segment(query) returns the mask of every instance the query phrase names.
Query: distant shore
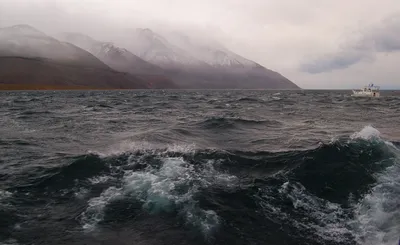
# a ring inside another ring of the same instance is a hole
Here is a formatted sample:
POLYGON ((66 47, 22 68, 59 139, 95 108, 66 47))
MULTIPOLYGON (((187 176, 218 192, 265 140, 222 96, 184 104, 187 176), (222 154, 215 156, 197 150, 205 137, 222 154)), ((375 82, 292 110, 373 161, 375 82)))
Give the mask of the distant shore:
POLYGON ((101 88, 97 87, 79 86, 75 86, 55 85, 50 85, 30 84, 0 84, 0 91, 3 90, 121 90, 118 88, 101 88))
POLYGON ((233 88, 227 88, 223 89, 209 88, 196 89, 186 88, 149 88, 145 89, 141 88, 129 88, 95 87, 83 86, 75 85, 77 86, 67 85, 57 85, 35 84, 0 84, 0 91, 19 91, 30 90, 28 91, 36 90, 40 91, 53 90, 185 90, 189 91, 194 90, 192 91, 205 90, 257 90, 278 91, 293 90, 297 91, 301 91, 303 89, 255 89, 233 88))

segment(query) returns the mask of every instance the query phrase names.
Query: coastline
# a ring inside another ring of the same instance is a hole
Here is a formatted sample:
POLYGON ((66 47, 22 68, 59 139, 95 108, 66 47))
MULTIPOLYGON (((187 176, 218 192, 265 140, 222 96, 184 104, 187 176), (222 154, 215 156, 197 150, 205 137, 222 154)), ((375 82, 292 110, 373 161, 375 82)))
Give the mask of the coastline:
POLYGON ((202 90, 200 91, 207 90, 249 90, 272 91, 286 91, 284 90, 293 91, 302 91, 302 89, 244 89, 236 88, 216 89, 208 88, 201 89, 179 88, 149 88, 145 89, 141 88, 126 88, 104 87, 93 87, 89 86, 71 85, 59 85, 37 84, 4 84, 0 83, 0 91, 22 91, 26 90, 27 91, 33 91, 60 90, 60 91, 65 90, 123 90, 178 90, 195 91, 202 90))
POLYGON ((19 90, 122 90, 119 88, 105 88, 95 87, 83 86, 75 85, 77 86, 65 85, 56 85, 36 84, 0 84, 0 91, 19 90))

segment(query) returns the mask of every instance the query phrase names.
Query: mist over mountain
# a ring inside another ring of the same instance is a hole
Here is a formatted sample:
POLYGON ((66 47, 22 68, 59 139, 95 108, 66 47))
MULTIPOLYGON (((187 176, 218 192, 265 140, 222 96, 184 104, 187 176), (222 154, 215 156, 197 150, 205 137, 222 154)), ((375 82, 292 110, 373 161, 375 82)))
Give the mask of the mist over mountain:
POLYGON ((285 89, 295 89, 299 87, 278 73, 267 69, 257 63, 240 56, 229 50, 217 42, 207 39, 199 40, 180 32, 173 32, 162 35, 148 29, 140 29, 130 30, 120 36, 117 42, 141 58, 149 62, 159 66, 168 71, 170 76, 183 88, 233 88, 260 89, 264 88, 285 89))
POLYGON ((140 58, 124 48, 121 48, 115 45, 111 42, 102 42, 94 39, 85 34, 65 32, 67 33, 61 33, 57 35, 59 39, 73 44, 89 52, 116 71, 125 72, 138 76, 144 79, 151 80, 150 88, 177 88, 173 81, 167 78, 163 69, 140 58))
POLYGON ((298 88, 297 86, 277 72, 268 69, 255 62, 245 58, 231 51, 215 40, 204 38, 197 38, 178 32, 173 32, 168 35, 172 43, 180 47, 191 55, 212 66, 216 73, 223 74, 226 80, 240 88, 283 88, 287 89, 294 88, 298 88))
POLYGON ((130 72, 138 74, 162 74, 163 70, 159 67, 143 60, 126 49, 115 46, 112 42, 102 42, 94 39, 86 35, 79 33, 59 33, 59 39, 64 41, 75 45, 89 52, 114 69, 126 72, 130 71, 130 72))
POLYGON ((151 87, 150 82, 128 74, 115 71, 90 53, 72 44, 59 41, 28 25, 18 25, 0 29, 0 83, 7 87, 18 85, 22 87, 47 86, 55 88, 96 88, 111 89, 118 88, 122 89, 147 88, 151 87))
POLYGON ((91 54, 71 44, 62 42, 28 25, 16 25, 0 29, 0 57, 16 57, 45 58, 57 62, 72 65, 82 66, 106 69, 110 68, 91 54))
MULTIPOLYGON (((97 40, 84 33, 74 32, 60 32, 52 37, 28 25, 18 25, 0 29, 0 58, 10 57, 29 58, 34 59, 36 63, 40 61, 42 65, 46 63, 47 74, 61 75, 60 84, 84 84, 90 87, 114 87, 111 82, 98 81, 104 78, 108 81, 113 80, 115 76, 121 77, 121 73, 128 73, 122 76, 129 80, 124 84, 116 83, 115 88, 151 88, 214 89, 298 89, 298 86, 280 74, 264 67, 231 51, 216 41, 206 37, 202 38, 178 31, 157 33, 149 28, 128 29, 116 35, 111 35, 105 40, 97 40), (98 69, 115 75, 89 77, 87 68, 98 69), (70 68, 62 71, 62 65, 73 66, 77 69, 85 69, 85 74, 76 71, 72 72, 70 68), (70 73, 75 73, 73 80, 63 78, 70 73), (57 63, 57 68, 47 65, 50 63, 57 63), (90 81, 82 82, 83 78, 90 81), (61 71, 57 73, 54 69, 61 71), (70 82, 74 80, 81 82, 70 82)), ((16 79, 8 72, 7 77, 15 83, 16 79)), ((26 68, 25 70, 34 74, 35 70, 26 68)), ((56 84, 57 76, 53 78, 51 84, 56 84)), ((27 65, 28 59, 23 59, 25 68, 27 65)), ((15 65, 19 60, 12 60, 15 65)), ((41 79, 45 82, 49 79, 41 79)))

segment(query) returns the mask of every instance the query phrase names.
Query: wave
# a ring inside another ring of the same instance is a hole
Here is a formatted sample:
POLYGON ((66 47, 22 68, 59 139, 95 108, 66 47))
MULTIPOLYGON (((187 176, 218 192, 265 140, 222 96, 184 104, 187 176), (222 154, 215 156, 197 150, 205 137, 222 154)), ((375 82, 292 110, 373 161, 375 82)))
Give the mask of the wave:
POLYGON ((260 99, 249 97, 242 97, 230 102, 230 103, 235 102, 253 102, 260 103, 264 103, 264 101, 260 99))
MULTIPOLYGON (((70 159, 66 159, 69 163, 58 167, 46 169, 41 168, 36 170, 36 172, 40 177, 35 179, 33 182, 28 184, 29 187, 39 188, 40 189, 45 188, 54 190, 58 190, 61 188, 69 188, 73 187, 76 181, 83 181, 89 178, 103 174, 110 174, 111 169, 107 165, 109 164, 96 155, 91 154, 87 155, 80 156, 70 159)), ((119 161, 116 158, 115 161, 119 161)))
POLYGON ((97 224, 103 220, 105 215, 104 211, 110 203, 121 199, 132 198, 139 202, 142 208, 152 214, 157 214, 165 212, 175 212, 191 226, 195 227, 201 230, 205 236, 208 236, 213 230, 217 228, 220 222, 218 215, 212 210, 205 209, 198 206, 196 202, 195 198, 199 191, 220 185, 226 187, 234 184, 236 178, 228 174, 218 172, 214 167, 212 162, 208 162, 199 166, 193 165, 186 161, 181 157, 160 157, 158 162, 149 165, 142 160, 134 159, 128 160, 128 165, 132 166, 133 170, 126 170, 122 178, 120 187, 112 186, 103 191, 98 197, 91 198, 88 202, 88 207, 82 215, 83 228, 87 231, 93 231, 97 226, 97 224), (138 171, 135 165, 142 165, 147 164, 142 171, 138 171))
POLYGON ((400 189, 398 173, 400 151, 391 143, 381 139, 377 130, 369 126, 351 136, 348 141, 337 141, 310 151, 304 156, 305 160, 295 167, 285 173, 280 173, 272 179, 265 180, 264 184, 260 186, 260 191, 255 195, 267 219, 272 219, 286 226, 294 227, 301 236, 306 236, 310 243, 324 244, 328 241, 332 241, 336 244, 385 244, 397 244, 400 219, 399 199, 400 189))
POLYGON ((124 142, 107 152, 94 152, 68 159, 66 164, 60 167, 36 170, 41 175, 24 188, 44 189, 53 195, 64 195, 63 198, 76 198, 85 203, 80 219, 83 231, 92 232, 102 228, 102 224, 114 219, 118 214, 118 220, 131 219, 144 212, 148 215, 161 215, 168 214, 201 233, 206 238, 219 235, 217 231, 222 228, 238 239, 247 238, 251 240, 252 232, 246 224, 258 222, 257 228, 264 237, 271 233, 289 233, 293 243, 300 239, 307 240, 310 244, 332 242, 342 244, 390 244, 396 241, 400 222, 399 198, 400 190, 398 173, 400 152, 395 145, 382 139, 378 130, 369 126, 345 138, 338 139, 310 150, 277 152, 259 151, 235 151, 216 149, 200 149, 193 145, 177 145, 167 146, 142 142, 124 142), (283 230, 270 227, 284 227, 283 230))
POLYGON ((259 99, 251 97, 244 97, 233 100, 228 102, 229 103, 238 103, 236 102, 245 103, 256 103, 261 104, 268 103, 276 101, 280 101, 284 100, 280 97, 281 93, 275 93, 270 96, 270 97, 263 99, 259 99))
MULTIPOLYGON (((390 142, 385 142, 391 150, 393 154, 390 159, 392 162, 384 171, 372 173, 376 180, 375 184, 359 202, 355 204, 354 213, 355 219, 350 222, 353 228, 357 233, 356 237, 359 244, 371 245, 376 244, 382 245, 397 244, 399 240, 400 222, 400 178, 399 174, 400 170, 400 151, 395 145, 390 142)), ((369 139, 373 138, 378 139, 380 132, 371 127, 366 127, 361 132, 361 137, 369 139)))
POLYGON ((236 118, 216 117, 212 117, 205 120, 198 123, 197 123, 201 128, 212 129, 224 128, 224 129, 228 128, 233 128, 239 126, 255 126, 259 125, 266 126, 279 126, 283 125, 283 123, 279 121, 275 120, 261 120, 246 118, 236 118))
POLYGON ((26 110, 28 111, 24 111, 20 113, 20 115, 25 116, 37 115, 37 114, 41 115, 42 114, 52 114, 52 112, 47 110, 36 110, 34 111, 30 110, 26 110))

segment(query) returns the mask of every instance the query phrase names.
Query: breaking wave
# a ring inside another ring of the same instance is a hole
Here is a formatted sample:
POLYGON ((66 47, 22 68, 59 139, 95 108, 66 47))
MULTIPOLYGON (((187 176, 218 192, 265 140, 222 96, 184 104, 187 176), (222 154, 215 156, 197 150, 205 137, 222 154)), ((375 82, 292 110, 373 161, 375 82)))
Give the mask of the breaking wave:
MULTIPOLYGON (((192 145, 180 145, 165 146, 141 142, 124 142, 108 151, 91 153, 66 159, 63 166, 36 170, 40 178, 30 179, 14 191, 32 191, 46 190, 46 195, 62 198, 71 197, 83 203, 77 216, 82 230, 87 233, 97 232, 111 222, 131 222, 144 216, 160 216, 174 219, 188 229, 198 232, 206 239, 219 239, 231 243, 238 239, 250 241, 275 243, 272 237, 284 236, 289 245, 299 240, 309 244, 393 244, 397 242, 400 226, 400 179, 399 150, 393 144, 382 139, 378 130, 368 125, 359 132, 309 150, 280 152, 262 152, 199 149, 192 145)), ((10 191, 0 191, 0 203, 13 198, 10 191)))
MULTIPOLYGON (((88 207, 82 215, 83 228, 87 231, 93 231, 104 218, 104 213, 107 206, 114 201, 124 199, 132 199, 141 205, 142 209, 152 214, 157 214, 165 212, 177 213, 187 224, 201 230, 205 236, 210 234, 217 228, 220 223, 219 218, 215 211, 201 208, 196 201, 196 195, 201 191, 206 191, 211 188, 233 188, 238 179, 234 176, 217 170, 216 167, 218 163, 212 160, 208 160, 194 163, 189 159, 184 147, 171 146, 167 149, 161 150, 140 150, 126 154, 123 158, 125 162, 118 186, 112 186, 107 188, 97 197, 91 198, 88 202, 88 207), (184 150, 179 153, 175 150, 184 150)), ((91 184, 103 183, 107 181, 106 175, 101 177, 91 178, 91 184)), ((114 171, 118 171, 121 166, 110 166, 114 171)))

